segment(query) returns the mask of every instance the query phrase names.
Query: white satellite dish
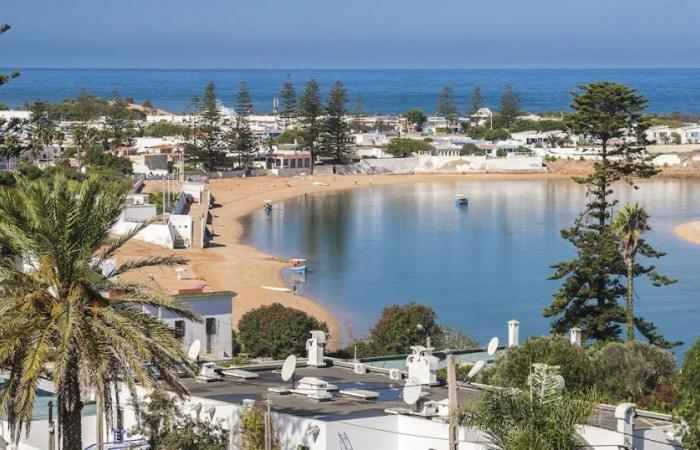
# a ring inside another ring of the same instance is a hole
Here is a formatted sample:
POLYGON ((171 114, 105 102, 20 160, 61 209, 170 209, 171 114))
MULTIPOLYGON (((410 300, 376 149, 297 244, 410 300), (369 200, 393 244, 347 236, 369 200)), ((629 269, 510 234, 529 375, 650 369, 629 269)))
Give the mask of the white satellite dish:
POLYGON ((420 382, 417 378, 413 377, 407 379, 403 389, 402 395, 404 402, 411 405, 416 403, 419 399, 421 395, 422 389, 420 382))
POLYGON ((200 340, 194 340, 190 346, 188 352, 188 359, 192 361, 196 361, 198 357, 200 352, 201 344, 200 340))
POLYGON ((281 369, 281 376, 282 380, 286 381, 290 380, 293 376, 296 368, 296 356, 292 354, 287 357, 284 362, 281 369))
POLYGON ((493 356, 496 352, 498 347, 499 341, 498 337, 493 337, 490 341, 487 347, 487 351, 488 355, 493 356))
POLYGON ((467 376, 467 378, 471 379, 472 378, 482 370, 485 365, 485 361, 483 360, 478 360, 473 366, 470 370, 467 376))

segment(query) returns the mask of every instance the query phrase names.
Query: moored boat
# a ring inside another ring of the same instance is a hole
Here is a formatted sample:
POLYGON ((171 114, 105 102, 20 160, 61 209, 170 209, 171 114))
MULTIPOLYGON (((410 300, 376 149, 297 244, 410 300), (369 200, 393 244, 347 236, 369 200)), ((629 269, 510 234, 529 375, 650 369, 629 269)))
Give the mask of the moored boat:
POLYGON ((298 258, 293 258, 295 259, 290 259, 289 263, 292 271, 300 273, 305 273, 307 270, 307 261, 306 259, 298 258))
POLYGON ((458 206, 464 206, 468 205, 468 198, 463 194, 458 194, 456 197, 455 201, 455 205, 458 206))

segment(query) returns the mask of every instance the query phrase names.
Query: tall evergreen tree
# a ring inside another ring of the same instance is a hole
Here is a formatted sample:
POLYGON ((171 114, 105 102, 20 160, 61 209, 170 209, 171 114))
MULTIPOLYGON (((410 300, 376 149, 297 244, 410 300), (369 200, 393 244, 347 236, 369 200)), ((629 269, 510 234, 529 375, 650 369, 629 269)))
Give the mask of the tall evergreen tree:
POLYGON ((363 104, 364 100, 362 95, 357 95, 355 98, 355 102, 353 112, 354 117, 359 117, 363 115, 363 104))
POLYGON ((224 136, 221 127, 221 116, 216 95, 216 89, 214 83, 210 82, 206 86, 202 99, 201 108, 201 123, 198 124, 190 153, 193 161, 207 171, 212 171, 226 164, 226 160, 224 136))
POLYGON ((295 88, 290 75, 287 74, 281 89, 279 95, 282 100, 282 109, 279 115, 284 119, 289 119, 295 116, 297 108, 297 97, 295 88))
MULTIPOLYGON (((631 87, 610 82, 598 82, 580 87, 579 91, 573 94, 572 113, 567 120, 567 124, 573 132, 600 143, 601 148, 592 173, 585 177, 575 178, 576 182, 586 185, 588 202, 585 209, 570 228, 561 231, 561 235, 575 247, 577 253, 575 258, 552 265, 555 272, 550 279, 563 280, 562 286, 554 295, 552 304, 544 310, 545 317, 554 317, 553 331, 563 333, 575 326, 582 328, 584 337, 599 340, 617 339, 626 320, 624 310, 618 303, 627 291, 620 280, 626 273, 626 267, 617 246, 617 240, 610 223, 610 210, 617 202, 611 199, 613 182, 623 179, 631 183, 631 177, 649 177, 657 173, 645 151, 644 130, 649 126, 641 114, 648 102, 631 87)), ((671 345, 658 332, 655 325, 639 317, 634 320, 638 330, 651 342, 661 346, 671 345)), ((653 267, 638 266, 633 276, 647 275, 656 286, 661 284, 653 267)))
POLYGON ((484 101, 482 93, 480 88, 478 85, 474 85, 470 99, 470 104, 468 114, 476 114, 484 105, 484 101))
MULTIPOLYGON (((15 71, 9 74, 1 73, 0 74, 0 86, 5 84, 10 81, 10 80, 18 77, 19 76, 19 72, 15 71)), ((10 30, 11 26, 7 24, 0 24, 0 35, 1 35, 10 30)))
POLYGON ((322 106, 320 92, 320 88, 317 82, 312 78, 306 83, 304 91, 299 100, 299 113, 301 117, 302 130, 301 131, 301 136, 303 143, 303 147, 310 152, 311 160, 311 166, 310 171, 313 172, 316 157, 318 153, 319 138, 323 124, 321 119, 322 111, 322 106))
POLYGON ((105 123, 109 136, 109 148, 113 150, 124 144, 129 145, 135 134, 134 124, 129 114, 127 103, 121 98, 117 92, 114 92, 110 103, 105 112, 105 123))
POLYGON ((241 81, 237 95, 236 108, 237 113, 236 115, 235 124, 227 134, 227 140, 231 151, 238 156, 238 166, 246 170, 250 168, 253 155, 256 149, 256 143, 255 138, 250 128, 248 116, 252 110, 252 103, 247 83, 241 81))
POLYGON ((499 111, 500 119, 503 121, 505 128, 509 129, 515 122, 518 116, 522 114, 519 97, 513 90, 511 84, 506 84, 501 97, 501 102, 499 111))
POLYGON ((454 89, 450 86, 443 86, 437 100, 436 108, 436 112, 438 116, 444 117, 450 121, 455 120, 459 114, 454 98, 454 89))
POLYGON ((350 154, 350 141, 348 131, 348 125, 343 118, 347 115, 346 105, 347 103, 347 92, 341 81, 336 81, 330 90, 328 100, 326 107, 326 118, 324 123, 323 146, 325 155, 333 156, 336 163, 340 164, 346 161, 350 154))

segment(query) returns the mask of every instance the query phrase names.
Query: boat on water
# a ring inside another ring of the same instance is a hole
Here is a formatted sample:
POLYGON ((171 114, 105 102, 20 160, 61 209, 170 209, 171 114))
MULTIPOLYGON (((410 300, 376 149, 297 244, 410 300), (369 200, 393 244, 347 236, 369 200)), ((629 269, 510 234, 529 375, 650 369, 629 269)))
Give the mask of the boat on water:
POLYGON ((269 212, 272 210, 272 204, 271 200, 264 200, 264 202, 263 207, 264 211, 269 212))
POLYGON ((456 197, 455 202, 455 206, 467 206, 468 204, 468 198, 463 194, 458 194, 456 197))
POLYGON ((306 273, 307 269, 307 261, 306 259, 298 258, 293 258, 295 259, 290 259, 289 263, 291 271, 298 273, 306 273))

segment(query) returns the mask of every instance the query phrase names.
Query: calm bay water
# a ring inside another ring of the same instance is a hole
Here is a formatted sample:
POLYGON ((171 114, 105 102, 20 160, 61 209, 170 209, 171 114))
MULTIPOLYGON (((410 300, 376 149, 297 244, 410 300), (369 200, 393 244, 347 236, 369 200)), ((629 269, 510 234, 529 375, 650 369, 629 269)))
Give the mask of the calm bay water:
POLYGON ((24 69, 20 78, 0 88, 0 102, 16 107, 36 99, 45 99, 54 102, 73 96, 82 89, 107 98, 116 90, 123 96, 132 96, 138 103, 148 98, 156 106, 178 113, 183 112, 192 95, 201 95, 206 82, 216 82, 221 102, 232 107, 239 81, 248 81, 257 112, 269 112, 287 73, 291 75, 299 92, 308 78, 315 77, 325 92, 335 80, 341 79, 348 89, 352 108, 355 97, 360 94, 363 98, 363 111, 375 113, 400 113, 417 106, 428 112, 434 111, 435 101, 441 86, 453 85, 460 110, 466 109, 469 95, 475 84, 481 85, 488 106, 497 107, 503 85, 509 82, 520 95, 524 109, 535 112, 567 109, 570 102, 570 93, 579 84, 601 80, 609 80, 630 84, 650 98, 650 112, 682 111, 688 113, 700 113, 700 69, 463 69, 441 70, 393 70, 383 69, 327 70, 302 69, 288 70, 238 70, 88 69, 24 69))
MULTIPOLYGON (((467 330, 482 342, 494 335, 506 338, 506 321, 514 319, 521 321, 521 338, 549 332, 549 320, 540 315, 560 282, 546 280, 551 273, 550 265, 574 254, 569 244, 559 237, 559 230, 570 224, 585 202, 585 189, 569 180, 508 180, 466 181, 436 182, 389 186, 375 186, 349 191, 300 197, 276 205, 271 214, 255 212, 243 220, 246 240, 262 250, 279 256, 309 258, 311 269, 304 284, 299 284, 299 290, 317 299, 338 314, 340 321, 356 336, 364 335, 386 305, 414 301, 433 306, 440 322, 467 330), (469 208, 455 208, 453 201, 456 193, 467 193, 470 200, 469 208)), ((662 179, 640 183, 640 189, 634 192, 624 184, 617 187, 621 199, 641 202, 651 212, 654 229, 647 238, 659 250, 667 252, 667 256, 656 263, 660 272, 679 280, 678 284, 657 289, 643 281, 638 283, 637 312, 657 323, 668 338, 688 343, 700 336, 700 248, 673 236, 672 229, 677 223, 700 218, 700 181, 662 179)))

